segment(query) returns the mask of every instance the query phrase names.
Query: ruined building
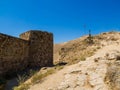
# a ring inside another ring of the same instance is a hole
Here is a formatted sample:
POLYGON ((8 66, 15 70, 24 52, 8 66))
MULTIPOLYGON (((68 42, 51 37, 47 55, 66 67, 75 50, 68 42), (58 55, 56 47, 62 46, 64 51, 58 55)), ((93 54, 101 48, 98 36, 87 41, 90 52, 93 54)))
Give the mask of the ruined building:
POLYGON ((14 72, 23 70, 30 67, 38 67, 49 66, 53 65, 53 34, 48 32, 40 31, 31 30, 21 34, 19 38, 14 37, 0 33, 0 75, 9 74, 14 72))

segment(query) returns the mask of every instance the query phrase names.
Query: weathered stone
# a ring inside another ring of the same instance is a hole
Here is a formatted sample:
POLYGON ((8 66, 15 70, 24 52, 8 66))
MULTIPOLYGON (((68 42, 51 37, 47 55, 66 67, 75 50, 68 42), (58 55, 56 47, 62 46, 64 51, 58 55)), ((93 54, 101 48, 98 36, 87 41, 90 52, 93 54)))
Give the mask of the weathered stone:
POLYGON ((53 64, 53 37, 52 33, 45 32, 41 31, 29 31, 20 35, 20 38, 18 38, 3 34, 0 33, 0 75, 7 74, 8 74, 19 71, 25 69, 29 67, 38 67, 49 66, 53 64))
POLYGON ((106 53, 106 56, 107 60, 120 60, 120 52, 117 51, 117 50, 113 50, 115 51, 112 51, 108 53, 106 53))
POLYGON ((29 41, 30 46, 29 47, 29 66, 32 67, 39 66, 37 67, 41 66, 39 67, 48 66, 49 66, 53 64, 53 37, 52 33, 45 32, 35 31, 29 31, 27 32, 26 32, 20 35, 20 38, 24 39, 29 41))

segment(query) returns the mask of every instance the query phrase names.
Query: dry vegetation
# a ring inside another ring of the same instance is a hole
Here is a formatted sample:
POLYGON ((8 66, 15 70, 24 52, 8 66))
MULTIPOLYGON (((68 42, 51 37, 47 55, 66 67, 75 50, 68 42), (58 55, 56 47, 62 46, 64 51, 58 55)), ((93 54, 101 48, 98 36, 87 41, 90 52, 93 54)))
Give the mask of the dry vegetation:
MULTIPOLYGON (((14 87, 13 90, 28 90, 30 86, 36 84, 36 83, 40 83, 45 80, 44 79, 44 78, 60 70, 64 68, 64 66, 61 66, 57 65, 53 67, 44 68, 39 71, 38 71, 32 75, 32 77, 27 81, 28 80, 25 81, 26 76, 24 75, 20 77, 19 75, 19 79, 18 77, 19 80, 19 86, 14 87)), ((31 71, 31 73, 32 73, 32 72, 31 71)))
POLYGON ((57 66, 47 69, 46 68, 44 73, 42 72, 41 74, 41 71, 36 73, 30 78, 30 82, 20 84, 20 86, 19 87, 15 87, 14 90, 27 90, 29 87, 30 86, 37 83, 42 83, 40 82, 44 81, 44 78, 56 72, 57 71, 58 71, 63 68, 63 66, 59 66, 60 65, 58 63, 62 62, 66 62, 69 63, 66 65, 70 65, 76 63, 77 63, 82 60, 84 60, 88 57, 92 56, 98 49, 100 49, 106 45, 109 45, 112 41, 112 43, 114 42, 119 43, 120 37, 119 38, 120 33, 114 32, 110 32, 106 33, 103 33, 99 35, 93 36, 92 38, 93 42, 94 43, 90 44, 87 42, 88 36, 86 36, 79 38, 78 39, 67 42, 60 44, 55 44, 54 47, 54 63, 57 64, 58 64, 59 65, 57 66))
POLYGON ((64 44, 65 45, 61 45, 59 48, 57 47, 59 46, 57 45, 56 44, 54 48, 57 48, 59 49, 57 50, 59 51, 55 51, 54 56, 54 60, 55 64, 57 62, 63 61, 68 63, 69 64, 73 64, 79 62, 81 60, 85 60, 85 58, 90 56, 94 54, 95 51, 101 47, 98 48, 98 45, 96 48, 95 44, 96 46, 96 42, 93 44, 91 44, 87 43, 87 36, 80 38, 69 42, 64 44))
POLYGON ((118 43, 118 42, 120 39, 119 34, 120 36, 120 33, 112 31, 111 32, 103 33, 100 34, 92 37, 93 43, 94 44, 90 44, 86 41, 88 41, 88 36, 84 36, 75 40, 74 40, 60 44, 55 44, 54 47, 54 63, 57 63, 63 61, 63 62, 67 62, 69 64, 73 64, 85 59, 86 58, 92 55, 99 49, 105 46, 106 45, 113 43, 113 42, 118 43))

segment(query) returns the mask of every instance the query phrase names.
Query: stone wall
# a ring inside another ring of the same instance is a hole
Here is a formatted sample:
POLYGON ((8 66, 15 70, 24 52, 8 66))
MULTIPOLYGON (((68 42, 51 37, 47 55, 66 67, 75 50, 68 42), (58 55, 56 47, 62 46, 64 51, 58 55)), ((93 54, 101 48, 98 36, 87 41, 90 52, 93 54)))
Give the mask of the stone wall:
POLYGON ((29 51, 29 66, 31 67, 35 67, 36 65, 36 67, 51 66, 53 63, 53 34, 51 33, 39 31, 29 31, 27 32, 26 32, 20 35, 20 38, 24 39, 29 41, 29 46, 30 44, 29 51))
POLYGON ((0 75, 3 75, 13 73, 17 71, 20 71, 27 68, 32 67, 36 67, 49 66, 53 64, 53 35, 51 33, 40 31, 29 31, 20 35, 20 38, 18 38, 3 34, 0 33, 0 75))
POLYGON ((24 40, 17 38, 9 36, 4 34, 0 34, 0 74, 10 73, 15 72, 18 70, 20 70, 25 69, 23 68, 27 66, 28 50, 29 49, 28 46, 28 42, 24 40))

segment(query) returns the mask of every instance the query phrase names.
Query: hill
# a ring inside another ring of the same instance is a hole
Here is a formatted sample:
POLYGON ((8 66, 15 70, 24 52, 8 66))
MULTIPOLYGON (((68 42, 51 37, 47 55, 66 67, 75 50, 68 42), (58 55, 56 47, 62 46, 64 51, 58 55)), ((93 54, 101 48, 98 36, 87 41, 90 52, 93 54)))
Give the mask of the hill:
MULTIPOLYGON (((61 44, 56 44, 54 47, 55 63, 60 62, 67 62, 68 64, 64 66, 55 66, 50 68, 48 67, 41 69, 38 73, 33 76, 27 81, 26 81, 22 87, 28 87, 28 83, 29 85, 29 89, 27 90, 120 90, 120 48, 120 33, 118 32, 106 32, 108 33, 103 33, 92 37, 93 41, 93 43, 91 44, 87 42, 88 40, 88 36, 86 36, 61 44), (33 81, 35 79, 36 81, 37 82, 33 84, 33 81)), ((21 90, 23 89, 14 89, 17 90, 21 90)), ((18 87, 20 88, 22 86, 18 87)))
POLYGON ((60 61, 64 62, 63 61, 68 63, 71 64, 79 62, 81 60, 85 60, 85 58, 90 56, 94 54, 94 52, 103 47, 107 45, 109 45, 113 43, 120 43, 120 33, 116 32, 105 32, 107 33, 102 33, 98 35, 96 35, 92 37, 93 41, 93 43, 94 44, 90 45, 87 43, 88 37, 89 36, 84 36, 74 40, 60 44, 55 44, 54 47, 54 60, 55 64, 57 62, 62 62, 60 61))

